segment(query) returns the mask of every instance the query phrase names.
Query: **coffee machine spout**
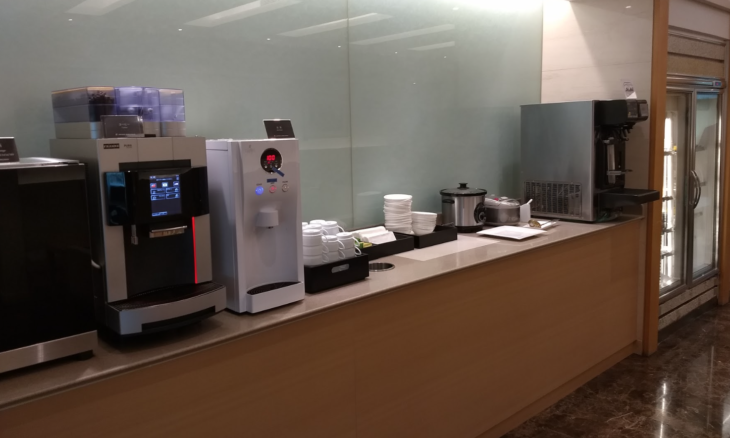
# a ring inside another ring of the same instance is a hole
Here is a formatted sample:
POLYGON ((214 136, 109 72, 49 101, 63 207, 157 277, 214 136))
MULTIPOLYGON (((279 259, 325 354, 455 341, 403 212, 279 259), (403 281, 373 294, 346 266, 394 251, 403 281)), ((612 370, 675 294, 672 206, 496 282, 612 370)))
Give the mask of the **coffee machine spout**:
POLYGON ((256 220, 256 226, 266 228, 272 228, 279 225, 278 210, 272 209, 261 209, 257 215, 256 220))

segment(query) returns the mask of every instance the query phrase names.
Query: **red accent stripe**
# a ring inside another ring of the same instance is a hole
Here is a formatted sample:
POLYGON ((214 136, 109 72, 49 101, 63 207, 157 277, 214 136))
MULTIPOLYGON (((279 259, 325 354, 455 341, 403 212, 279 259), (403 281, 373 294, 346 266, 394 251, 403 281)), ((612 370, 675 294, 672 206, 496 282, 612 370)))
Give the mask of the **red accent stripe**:
POLYGON ((196 240, 196 236, 195 219, 196 218, 192 217, 192 227, 193 239, 194 261, 194 265, 195 283, 198 284, 198 272, 197 257, 196 240))

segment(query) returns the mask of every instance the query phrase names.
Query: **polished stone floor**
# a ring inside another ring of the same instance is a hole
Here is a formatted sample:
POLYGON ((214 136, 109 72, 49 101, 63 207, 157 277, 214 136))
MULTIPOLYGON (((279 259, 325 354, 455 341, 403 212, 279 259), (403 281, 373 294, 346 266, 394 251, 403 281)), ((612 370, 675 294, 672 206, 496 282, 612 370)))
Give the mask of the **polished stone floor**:
POLYGON ((503 437, 507 438, 624 437, 691 438, 714 437, 730 437, 730 305, 720 308, 716 307, 688 322, 660 343, 658 352, 649 358, 634 356, 628 358, 588 383, 561 401, 503 437))

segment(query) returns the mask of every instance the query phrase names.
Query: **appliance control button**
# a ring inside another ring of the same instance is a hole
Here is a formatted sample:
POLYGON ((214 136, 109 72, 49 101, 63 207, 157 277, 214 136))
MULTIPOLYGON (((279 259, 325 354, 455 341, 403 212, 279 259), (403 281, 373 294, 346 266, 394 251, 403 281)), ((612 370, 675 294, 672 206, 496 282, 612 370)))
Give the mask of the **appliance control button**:
POLYGON ((277 188, 275 185, 271 185, 269 189, 270 193, 275 193, 277 188))
POLYGON ((288 184, 284 184, 283 186, 282 184, 282 190, 283 192, 287 192, 289 188, 288 184))
POLYGON ((256 194, 259 196, 263 194, 264 192, 264 187, 260 186, 257 186, 255 190, 256 194))

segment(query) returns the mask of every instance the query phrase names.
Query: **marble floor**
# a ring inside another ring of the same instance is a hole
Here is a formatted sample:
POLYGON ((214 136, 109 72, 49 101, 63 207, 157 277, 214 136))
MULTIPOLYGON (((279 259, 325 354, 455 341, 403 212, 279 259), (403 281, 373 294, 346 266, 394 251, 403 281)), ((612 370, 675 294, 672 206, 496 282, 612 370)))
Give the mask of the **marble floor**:
POLYGON ((715 307, 688 322, 660 343, 658 352, 648 358, 637 356, 629 357, 502 438, 629 437, 675 438, 730 437, 730 305, 721 308, 715 307))

